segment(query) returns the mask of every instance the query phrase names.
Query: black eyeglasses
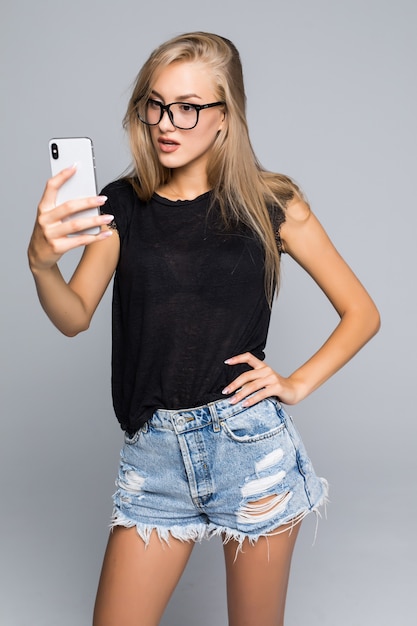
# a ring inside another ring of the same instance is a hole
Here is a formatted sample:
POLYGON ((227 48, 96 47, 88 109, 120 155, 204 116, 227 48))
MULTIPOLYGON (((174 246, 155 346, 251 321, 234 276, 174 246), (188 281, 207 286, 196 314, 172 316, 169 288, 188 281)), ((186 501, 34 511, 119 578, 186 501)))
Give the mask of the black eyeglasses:
POLYGON ((177 128, 183 130, 189 130, 193 128, 197 125, 199 118, 199 114, 201 110, 223 105, 226 103, 222 102, 217 102, 201 105, 182 102, 176 102, 165 105, 159 101, 152 99, 140 99, 135 102, 137 109, 137 114, 140 121, 150 126, 158 125, 166 111, 172 124, 177 128))

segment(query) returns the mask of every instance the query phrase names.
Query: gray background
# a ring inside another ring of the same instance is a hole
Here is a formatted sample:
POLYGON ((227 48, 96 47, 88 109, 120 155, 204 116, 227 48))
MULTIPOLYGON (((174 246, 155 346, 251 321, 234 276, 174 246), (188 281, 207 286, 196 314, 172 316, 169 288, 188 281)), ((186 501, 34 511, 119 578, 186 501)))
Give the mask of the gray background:
MULTIPOLYGON (((2 626, 88 626, 107 533, 121 434, 112 412, 110 393, 110 292, 106 295, 88 333, 71 340, 60 335, 41 312, 26 261, 26 249, 39 197, 49 173, 47 142, 52 136, 87 135, 94 139, 100 186, 121 174, 130 160, 121 123, 132 80, 154 46, 180 32, 198 29, 213 31, 231 38, 242 52, 249 104, 248 113, 255 149, 265 167, 291 174, 304 188, 313 207, 340 251, 365 283, 381 310, 383 326, 379 335, 331 382, 292 410, 319 474, 326 476, 331 484, 331 502, 312 548, 315 526, 313 517, 304 523, 294 559, 287 611, 287 626, 410 626, 416 624, 415 460, 416 416, 413 399, 416 371, 415 229, 416 125, 416 5, 414 0, 272 1, 159 2, 72 0, 3 0, 1 7, 2 108, 1 175, 2 184, 1 273, 1 384, 0 483, 1 493, 0 622, 2 626)), ((336 315, 318 289, 289 258, 284 260, 282 293, 274 313, 267 355, 269 362, 286 375, 317 348, 336 322, 336 315)), ((198 546, 162 622, 163 626, 223 626, 227 623, 221 543, 215 541, 198 546)), ((62 265, 68 274, 79 255, 71 254, 62 265)))

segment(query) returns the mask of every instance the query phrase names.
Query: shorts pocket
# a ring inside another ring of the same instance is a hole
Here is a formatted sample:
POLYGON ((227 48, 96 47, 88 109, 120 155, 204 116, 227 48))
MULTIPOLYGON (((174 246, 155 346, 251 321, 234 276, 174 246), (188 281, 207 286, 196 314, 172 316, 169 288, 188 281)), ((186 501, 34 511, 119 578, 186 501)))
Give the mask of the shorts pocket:
POLYGON ((140 431, 136 431, 133 435, 130 436, 126 431, 124 434, 124 443, 130 445, 134 445, 137 441, 139 437, 140 431))
POLYGON ((141 434, 148 432, 149 428, 149 427, 148 423, 145 423, 139 430, 134 433, 135 434, 130 435, 126 432, 124 432, 124 443, 130 445, 135 445, 137 442, 141 434))
POLYGON ((242 410, 226 419, 221 422, 224 433, 231 439, 237 442, 244 443, 249 443, 272 437, 278 434, 285 428, 285 424, 281 418, 277 410, 277 406, 273 399, 266 399, 253 406, 242 410))

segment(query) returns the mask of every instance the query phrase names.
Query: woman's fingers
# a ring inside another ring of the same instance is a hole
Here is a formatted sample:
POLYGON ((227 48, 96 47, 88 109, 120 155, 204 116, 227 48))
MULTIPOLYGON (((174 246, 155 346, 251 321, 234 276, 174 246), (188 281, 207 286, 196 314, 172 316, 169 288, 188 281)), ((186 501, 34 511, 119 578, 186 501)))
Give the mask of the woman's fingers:
POLYGON ((105 216, 96 215, 90 216, 78 215, 80 212, 98 207, 103 206, 107 200, 107 196, 94 196, 96 197, 82 198, 70 201, 51 209, 46 209, 40 205, 39 210, 39 223, 45 229, 51 226, 57 227, 58 236, 62 236, 104 223, 109 223, 111 219, 107 221, 100 218, 105 216))
MULTIPOLYGON (((66 235, 48 237, 47 242, 50 253, 48 256, 48 265, 53 264, 50 262, 57 262, 64 253, 79 246, 85 246, 98 241, 105 239, 113 234, 113 231, 108 229, 102 230, 98 235, 84 234, 80 233, 81 230, 85 228, 84 221, 88 221, 81 219, 72 223, 71 229, 68 234, 72 234, 71 238, 66 235)), ((89 227, 96 225, 100 225, 100 222, 94 222, 88 220, 89 227)), ((112 216, 107 216, 111 222, 112 216)), ((68 227, 66 227, 66 232, 68 231, 68 227)))
POLYGON ((52 267, 64 253, 71 249, 105 239, 111 235, 112 231, 103 227, 113 221, 113 216, 104 214, 82 214, 83 211, 103 206, 107 200, 107 196, 97 196, 70 200, 56 207, 56 199, 58 190, 75 172, 77 168, 73 167, 64 170, 48 180, 42 197, 38 207, 38 213, 28 251, 31 268, 40 270, 52 267), (85 234, 80 231, 99 227, 100 231, 98 235, 85 234))
POLYGON ((76 167, 74 165, 73 167, 67 168, 63 170, 56 175, 52 177, 47 181, 39 206, 39 211, 42 212, 55 208, 56 204, 56 196, 59 189, 62 185, 74 175, 76 171, 76 167))
POLYGON ((252 369, 240 375, 231 382, 222 392, 227 395, 235 393, 229 401, 234 404, 246 398, 245 406, 250 406, 263 399, 272 395, 277 395, 276 389, 280 378, 276 372, 268 365, 250 353, 245 353, 231 358, 225 362, 229 365, 233 365, 246 363, 252 367, 252 369))
POLYGON ((234 365, 244 363, 250 364, 249 365, 254 368, 259 368, 264 366, 264 361, 262 361, 249 352, 247 352, 242 354, 231 357, 224 362, 229 365, 234 365))
POLYGON ((268 365, 250 353, 244 353, 226 360, 225 363, 231 365, 246 363, 252 367, 252 369, 237 376, 222 392, 226 395, 232 395, 229 400, 232 405, 244 400, 243 406, 249 407, 266 398, 275 396, 286 404, 295 404, 303 397, 302 392, 302 384, 292 377, 286 378, 281 376, 268 365))
MULTIPOLYGON (((46 226, 49 224, 59 223, 64 220, 68 220, 74 215, 82 211, 99 207, 105 204, 107 196, 95 196, 70 200, 58 206, 56 205, 57 193, 62 185, 72 177, 76 171, 75 166, 63 170, 47 181, 43 195, 39 204, 38 210, 39 220, 41 224, 46 226)), ((83 222, 80 225, 76 224, 74 228, 66 230, 63 235, 75 232, 101 224, 103 222, 95 220, 91 223, 83 222)), ((87 219, 84 215, 81 219, 87 219)))

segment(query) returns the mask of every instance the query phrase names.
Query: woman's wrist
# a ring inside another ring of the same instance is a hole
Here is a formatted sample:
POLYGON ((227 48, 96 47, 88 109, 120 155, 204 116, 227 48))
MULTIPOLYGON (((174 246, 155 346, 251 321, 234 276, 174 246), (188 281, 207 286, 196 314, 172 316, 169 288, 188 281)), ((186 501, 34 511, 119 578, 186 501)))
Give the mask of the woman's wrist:
POLYGON ((283 397, 282 400, 287 404, 295 405, 305 399, 314 389, 300 374, 297 370, 290 375, 287 379, 287 381, 289 384, 290 393, 288 394, 290 397, 290 401, 285 401, 283 397))

